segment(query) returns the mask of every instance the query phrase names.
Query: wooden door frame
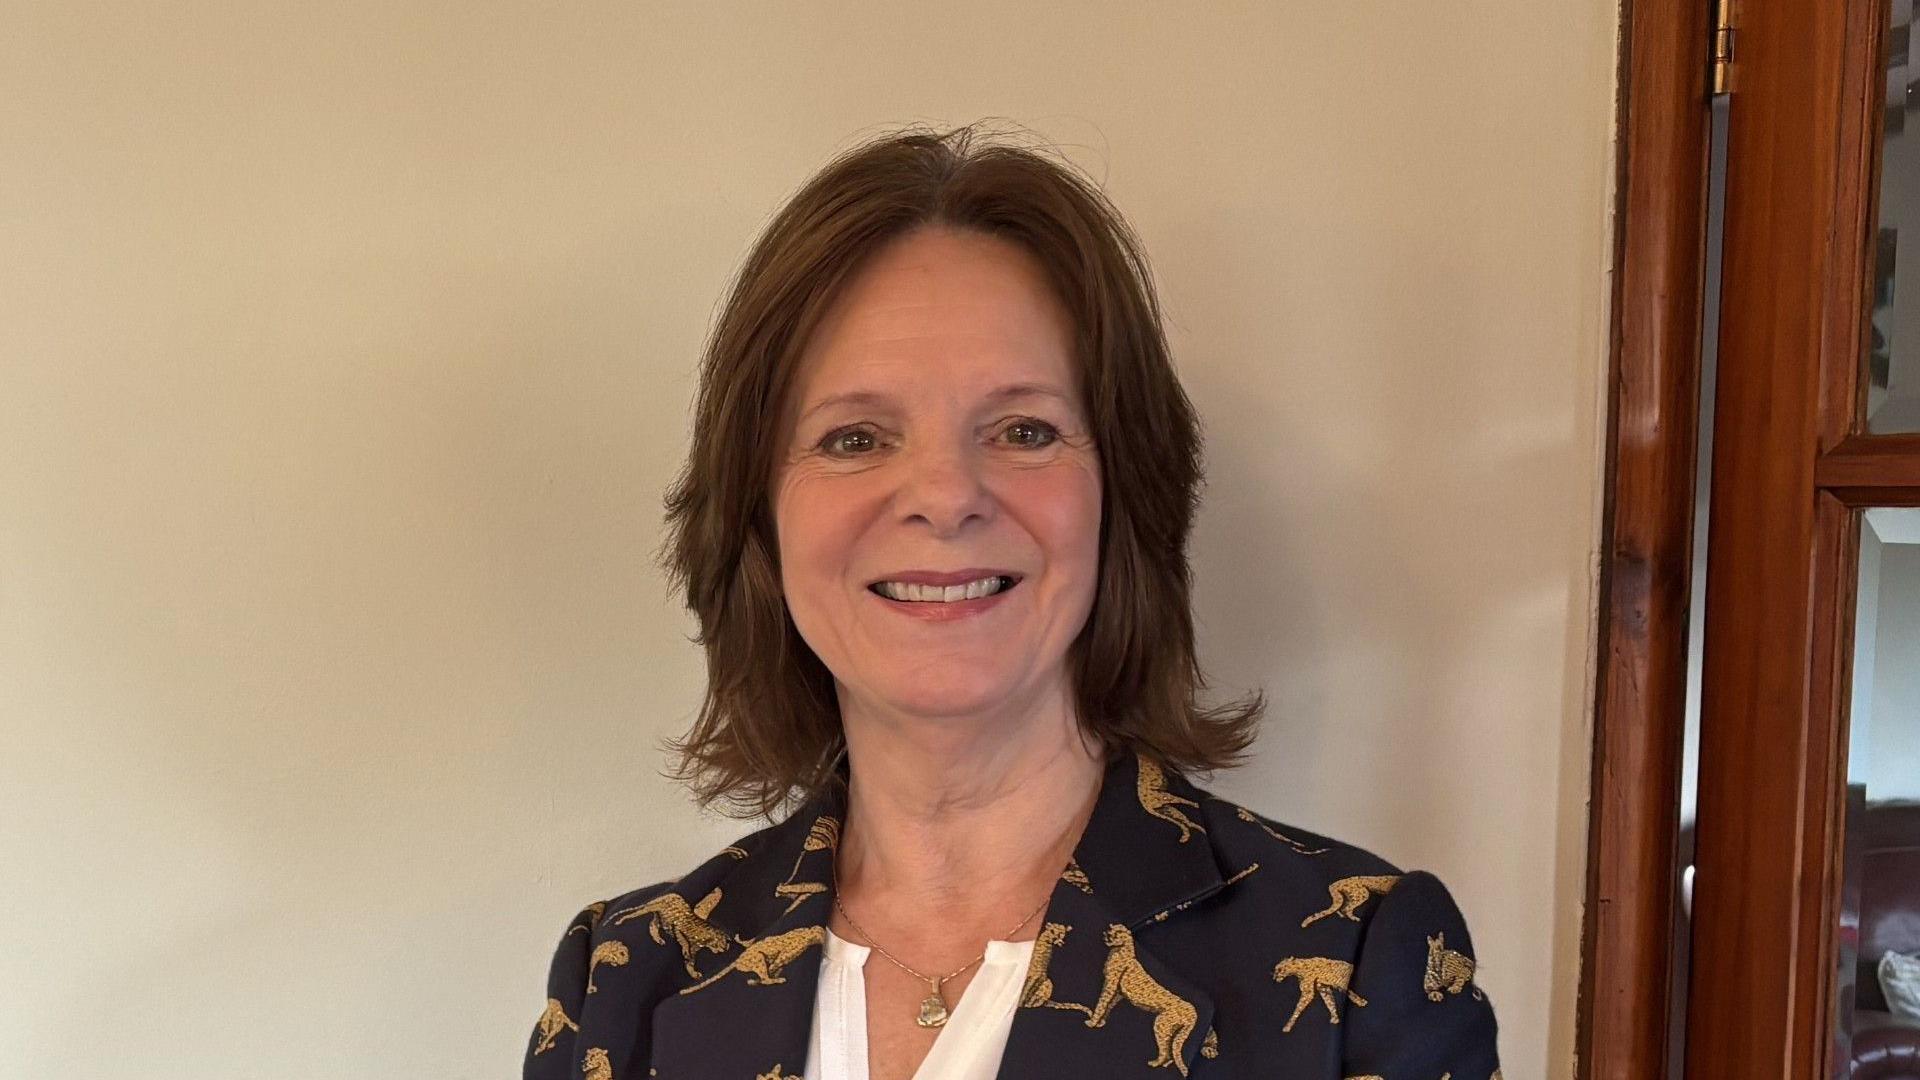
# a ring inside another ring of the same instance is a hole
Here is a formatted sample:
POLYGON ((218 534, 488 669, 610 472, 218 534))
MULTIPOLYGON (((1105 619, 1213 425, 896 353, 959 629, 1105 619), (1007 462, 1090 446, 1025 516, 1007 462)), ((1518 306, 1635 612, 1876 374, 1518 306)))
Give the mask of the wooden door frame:
POLYGON ((1584 1080, 1656 1080, 1666 1074, 1676 841, 1683 751, 1709 171, 1709 9, 1705 0, 1623 0, 1618 78, 1614 267, 1598 639, 1600 646, 1589 813, 1589 850, 1577 1040, 1577 1076, 1584 1080))
MULTIPOLYGON (((1865 435, 1860 429, 1865 389, 1858 377, 1868 329, 1886 13, 1884 0, 1773 0, 1736 9, 1722 307, 1717 389, 1703 693, 1700 778, 1688 1074, 1812 1080, 1825 1076, 1832 1026, 1830 959, 1839 885, 1847 706, 1860 507, 1920 504, 1920 435, 1865 435)), ((1621 43, 1614 299, 1595 732, 1577 1075, 1588 1080, 1647 1080, 1667 1073, 1670 974, 1690 575, 1708 162, 1708 4, 1691 0, 1624 0, 1621 43)))

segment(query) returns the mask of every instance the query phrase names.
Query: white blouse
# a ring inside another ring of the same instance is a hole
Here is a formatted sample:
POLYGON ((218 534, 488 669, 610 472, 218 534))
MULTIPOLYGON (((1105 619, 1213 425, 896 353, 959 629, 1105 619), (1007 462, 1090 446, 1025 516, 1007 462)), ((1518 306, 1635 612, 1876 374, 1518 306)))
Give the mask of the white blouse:
MULTIPOLYGON (((992 939, 986 943, 985 958, 958 998, 913 1080, 995 1080, 1034 948, 1034 940, 1016 942, 992 939)), ((808 1080, 869 1080, 864 968, 872 948, 846 940, 827 929, 804 1076, 808 1080)))

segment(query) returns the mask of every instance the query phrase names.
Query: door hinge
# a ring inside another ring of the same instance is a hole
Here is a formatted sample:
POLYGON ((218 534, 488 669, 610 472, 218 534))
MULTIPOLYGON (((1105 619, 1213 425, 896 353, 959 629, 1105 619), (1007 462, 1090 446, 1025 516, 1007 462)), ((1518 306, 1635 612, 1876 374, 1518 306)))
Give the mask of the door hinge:
POLYGON ((1729 95, 1732 85, 1735 35, 1732 18, 1733 0, 1715 0, 1711 58, 1711 77, 1712 93, 1715 97, 1729 95))

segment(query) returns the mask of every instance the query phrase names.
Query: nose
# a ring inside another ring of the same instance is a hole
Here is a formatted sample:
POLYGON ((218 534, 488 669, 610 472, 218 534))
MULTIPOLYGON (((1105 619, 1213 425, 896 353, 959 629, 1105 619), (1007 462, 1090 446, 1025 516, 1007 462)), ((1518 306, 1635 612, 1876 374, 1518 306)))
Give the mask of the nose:
POLYGON ((992 514, 993 496, 986 483, 986 466, 982 452, 964 438, 921 444, 907 452, 907 468, 898 471, 902 484, 895 496, 899 510, 905 521, 924 520, 940 535, 956 534, 971 518, 987 519, 992 514))

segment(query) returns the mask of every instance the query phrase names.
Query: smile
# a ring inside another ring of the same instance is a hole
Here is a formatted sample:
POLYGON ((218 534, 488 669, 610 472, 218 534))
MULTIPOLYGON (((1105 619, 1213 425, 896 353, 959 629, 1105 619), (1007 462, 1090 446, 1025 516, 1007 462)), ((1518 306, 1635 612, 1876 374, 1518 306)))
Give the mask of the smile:
POLYGON ((867 587, 875 602, 896 615, 921 623, 946 623, 970 620, 985 616, 1010 602, 1009 597, 1021 582, 1020 578, 1002 575, 955 586, 939 587, 886 581, 873 583, 867 587), (902 599, 888 594, 892 590, 897 590, 902 599))
POLYGON ((954 603, 977 599, 1002 593, 1014 587, 1018 579, 1003 575, 986 577, 961 585, 941 586, 889 581, 876 582, 868 586, 869 590, 885 598, 899 602, 916 603, 954 603))

